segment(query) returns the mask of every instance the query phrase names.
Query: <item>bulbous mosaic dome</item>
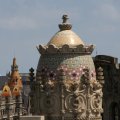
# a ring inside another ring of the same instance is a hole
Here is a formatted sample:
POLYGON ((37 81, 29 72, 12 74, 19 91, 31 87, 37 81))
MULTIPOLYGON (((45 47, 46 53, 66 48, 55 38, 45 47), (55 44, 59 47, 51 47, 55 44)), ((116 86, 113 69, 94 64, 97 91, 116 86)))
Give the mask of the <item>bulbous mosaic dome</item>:
POLYGON ((75 33, 71 30, 72 26, 72 25, 67 23, 66 20, 68 18, 64 18, 62 24, 59 24, 60 31, 55 34, 51 39, 46 46, 39 46, 39 48, 38 49, 41 55, 38 65, 37 71, 37 77, 39 78, 44 74, 47 78, 48 79, 54 79, 52 80, 58 79, 59 70, 61 69, 63 70, 65 75, 65 79, 69 79, 70 80, 75 79, 73 80, 79 79, 84 73, 84 69, 87 68, 90 70, 91 74, 91 76, 95 77, 95 69, 92 57, 91 58, 91 54, 94 48, 93 49, 93 45, 90 45, 86 46, 80 37, 75 33), (43 51, 45 52, 40 52, 43 51))
MULTIPOLYGON (((72 26, 72 25, 67 22, 68 17, 66 16, 68 15, 63 15, 63 20, 62 24, 59 24, 59 26, 60 30, 54 35, 48 43, 46 46, 40 45, 37 48, 40 54, 41 54, 38 65, 37 70, 36 76, 36 80, 33 87, 33 96, 31 97, 34 102, 33 101, 32 107, 33 113, 41 115, 45 115, 45 119, 48 120, 59 120, 63 119, 68 120, 78 119, 80 120, 84 119, 85 120, 88 118, 97 119, 101 120, 102 106, 102 87, 101 85, 96 79, 95 69, 93 61, 91 54, 94 49, 94 45, 86 45, 78 35, 71 30, 72 26)), ((104 76, 100 76, 101 81, 103 77, 104 76)), ((101 73, 103 72, 98 72, 101 73)))

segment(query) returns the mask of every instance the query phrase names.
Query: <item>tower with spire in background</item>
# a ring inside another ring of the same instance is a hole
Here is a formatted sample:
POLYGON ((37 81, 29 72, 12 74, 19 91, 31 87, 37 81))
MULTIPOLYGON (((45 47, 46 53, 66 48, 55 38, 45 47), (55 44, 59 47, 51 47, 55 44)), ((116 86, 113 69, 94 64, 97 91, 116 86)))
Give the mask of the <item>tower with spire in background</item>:
POLYGON ((8 84, 11 89, 13 90, 14 87, 17 86, 20 88, 18 89, 22 89, 22 81, 21 77, 19 73, 18 66, 16 63, 16 59, 14 56, 13 60, 13 64, 11 66, 11 71, 9 80, 8 84))
POLYGON ((0 119, 5 119, 12 120, 19 119, 22 114, 23 107, 22 102, 22 80, 19 73, 18 69, 18 65, 16 63, 16 58, 13 58, 13 63, 11 67, 11 72, 10 74, 8 83, 5 83, 5 84, 2 91, 1 96, 0 102, 1 100, 0 107, 1 105, 0 111, 1 115, 0 113, 0 119))

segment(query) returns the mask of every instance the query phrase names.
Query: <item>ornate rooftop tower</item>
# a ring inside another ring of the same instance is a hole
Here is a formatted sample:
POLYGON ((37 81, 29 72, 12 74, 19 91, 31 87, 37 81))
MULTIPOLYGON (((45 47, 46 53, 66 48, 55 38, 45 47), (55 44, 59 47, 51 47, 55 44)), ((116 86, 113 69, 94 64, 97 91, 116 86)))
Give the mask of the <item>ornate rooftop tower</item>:
POLYGON ((18 67, 16 63, 16 58, 13 58, 13 63, 11 67, 11 73, 9 77, 10 77, 8 83, 5 84, 2 91, 0 101, 1 101, 0 104, 1 108, 0 106, 0 119, 6 119, 10 120, 19 119, 20 115, 21 116, 23 112, 22 95, 21 97, 22 92, 21 94, 22 90, 22 82, 21 78, 19 74, 18 67))
POLYGON ((22 86, 22 82, 21 77, 19 73, 18 66, 16 63, 16 58, 13 58, 13 63, 11 67, 11 71, 9 83, 8 84, 11 89, 12 89, 16 86, 18 86, 21 90, 22 86))
POLYGON ((45 46, 39 45, 38 50, 40 52, 41 56, 38 64, 36 77, 36 81, 33 88, 34 95, 32 97, 32 113, 35 114, 41 115, 45 115, 46 119, 47 120, 101 120, 102 106, 102 84, 98 81, 96 80, 95 69, 91 54, 95 46, 91 45, 85 45, 81 38, 72 31, 72 25, 67 22, 68 17, 67 15, 63 15, 63 23, 59 25, 60 31, 57 32, 45 46))

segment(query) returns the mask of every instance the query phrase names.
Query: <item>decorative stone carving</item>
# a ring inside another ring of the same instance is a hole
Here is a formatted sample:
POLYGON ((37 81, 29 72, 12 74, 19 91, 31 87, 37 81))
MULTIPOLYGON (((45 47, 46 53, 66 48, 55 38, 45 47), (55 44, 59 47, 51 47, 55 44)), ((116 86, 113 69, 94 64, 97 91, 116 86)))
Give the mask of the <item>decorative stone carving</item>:
POLYGON ((80 95, 76 96, 73 94, 71 94, 67 96, 65 100, 65 108, 70 112, 80 112, 78 113, 83 114, 85 112, 86 108, 86 101, 84 95, 80 95))
POLYGON ((71 25, 66 22, 68 18, 65 14, 63 17, 63 23, 59 25, 60 29, 60 31, 55 34, 50 41, 46 46, 39 45, 38 50, 39 51, 41 55, 37 70, 37 78, 36 82, 40 88, 36 89, 35 94, 37 94, 39 99, 38 104, 39 102, 39 107, 38 111, 40 111, 40 114, 45 114, 46 116, 46 120, 51 120, 49 119, 56 120, 93 120, 98 119, 96 120, 101 120, 101 116, 100 115, 102 112, 102 85, 99 80, 100 79, 96 80, 95 68, 91 54, 95 46, 91 45, 85 45, 83 41, 76 34, 69 29, 71 29, 71 25))
POLYGON ((97 80, 102 84, 104 84, 104 79, 103 72, 103 68, 102 67, 98 67, 97 70, 97 80))
POLYGON ((86 46, 80 45, 73 47, 70 46, 66 44, 61 47, 58 47, 52 44, 48 46, 45 46, 39 45, 39 47, 37 47, 37 48, 41 55, 42 54, 47 54, 52 53, 50 54, 61 53, 68 53, 72 52, 76 53, 87 54, 85 53, 90 54, 93 52, 94 48, 94 46, 92 45, 86 46))
POLYGON ((94 92, 91 97, 91 105, 90 103, 91 107, 91 108, 93 115, 100 117, 101 117, 101 113, 103 112, 102 105, 102 89, 101 89, 94 91, 94 92))

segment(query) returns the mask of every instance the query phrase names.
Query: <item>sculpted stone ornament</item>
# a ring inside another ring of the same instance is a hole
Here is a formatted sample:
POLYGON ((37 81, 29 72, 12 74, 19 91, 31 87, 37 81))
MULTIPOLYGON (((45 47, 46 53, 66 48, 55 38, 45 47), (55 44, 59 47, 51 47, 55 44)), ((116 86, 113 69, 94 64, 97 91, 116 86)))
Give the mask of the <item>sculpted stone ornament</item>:
POLYGON ((61 31, 64 30, 70 30, 72 27, 72 25, 67 23, 68 18, 69 20, 68 15, 63 15, 62 20, 63 18, 63 23, 58 25, 60 26, 59 27, 61 31))
POLYGON ((65 100, 65 107, 69 112, 78 113, 80 113, 76 115, 76 119, 81 120, 86 120, 87 116, 89 116, 89 118, 93 118, 96 117, 100 119, 101 119, 102 107, 102 85, 94 78, 96 77, 91 77, 91 75, 90 71, 88 67, 85 67, 83 70, 83 75, 81 77, 79 82, 75 80, 67 80, 63 81, 64 86, 65 90, 67 93, 68 94, 65 100), (87 106, 88 104, 88 108, 87 106), (69 94, 70 93, 72 94, 69 94))
POLYGON ((52 94, 50 93, 54 92, 54 83, 55 85, 54 81, 50 80, 48 80, 44 83, 44 85, 42 81, 39 82, 40 86, 40 88, 41 92, 45 92, 47 94, 52 94))
POLYGON ((50 46, 45 47, 41 45, 40 44, 37 48, 40 53, 43 54, 52 53, 50 54, 61 53, 67 53, 71 52, 85 54, 85 53, 90 54, 93 52, 94 48, 94 46, 92 45, 87 46, 79 45, 75 46, 77 47, 72 47, 66 44, 61 47, 58 47, 52 44, 48 45, 50 46))
POLYGON ((100 117, 102 112, 103 112, 102 105, 102 90, 99 90, 95 91, 91 98, 91 109, 92 111, 95 115, 96 116, 100 117))
POLYGON ((72 81, 70 82, 71 81, 67 82, 64 82, 64 84, 66 91, 71 92, 77 91, 79 88, 79 84, 72 81))
POLYGON ((69 20, 68 15, 63 15, 62 20, 63 18, 63 23, 66 23, 67 21, 68 18, 69 20))
POLYGON ((86 86, 90 84, 90 81, 89 70, 90 69, 86 68, 84 69, 83 70, 83 74, 80 80, 82 85, 85 85, 86 86))
POLYGON ((45 92, 49 93, 54 91, 54 87, 56 82, 55 81, 55 77, 54 79, 55 73, 52 72, 54 71, 50 71, 49 68, 45 67, 44 67, 40 70, 39 75, 39 79, 38 77, 39 81, 35 82, 39 84, 41 92, 45 92), (47 72, 47 76, 46 74, 47 72), (47 92, 48 91, 50 92, 47 92))
POLYGON ((74 94, 71 94, 67 96, 65 100, 65 108, 70 112, 76 113, 77 112, 82 115, 84 114, 86 107, 85 108, 86 104, 85 101, 85 97, 82 95, 75 96, 74 94))
POLYGON ((97 70, 97 79, 102 86, 104 84, 104 80, 103 69, 102 67, 98 67, 97 70))

